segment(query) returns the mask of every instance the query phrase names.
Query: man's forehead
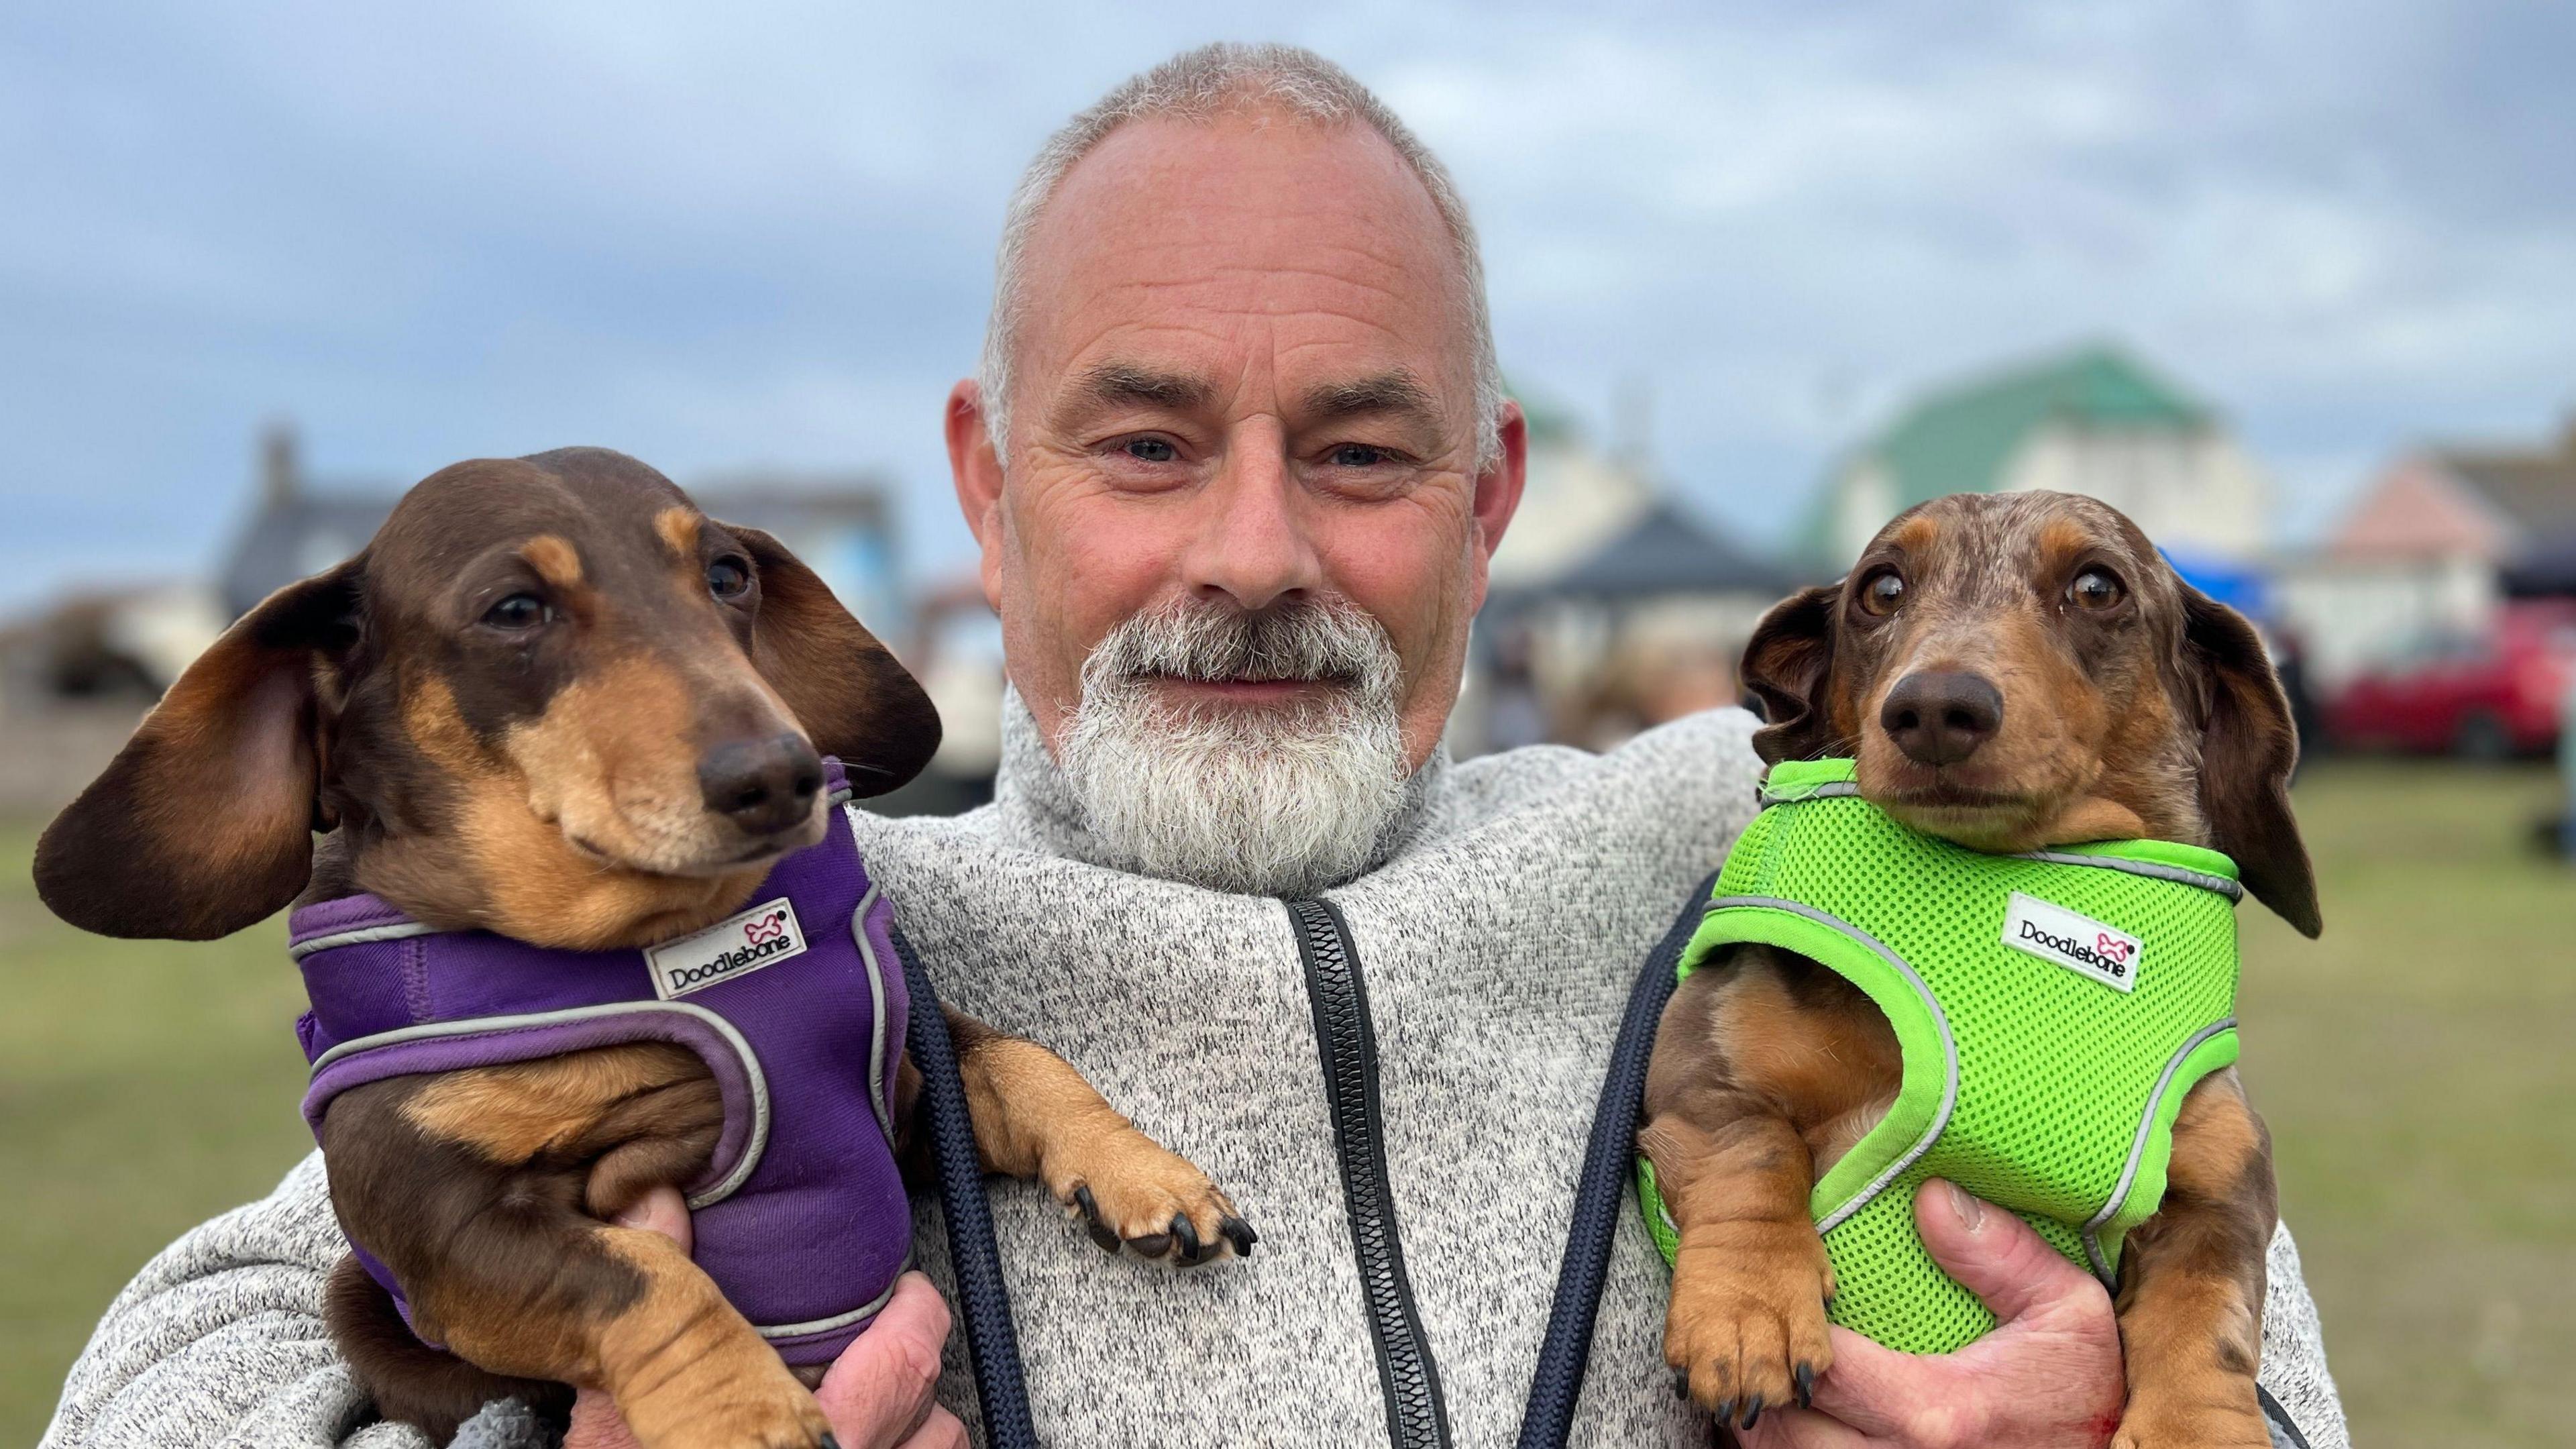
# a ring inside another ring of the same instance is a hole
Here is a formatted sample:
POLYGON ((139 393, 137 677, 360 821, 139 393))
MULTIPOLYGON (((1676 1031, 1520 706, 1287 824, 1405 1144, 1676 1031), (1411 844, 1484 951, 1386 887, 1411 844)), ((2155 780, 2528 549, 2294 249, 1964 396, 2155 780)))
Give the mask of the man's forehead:
POLYGON ((1391 145, 1364 125, 1321 125, 1259 113, 1199 123, 1159 118, 1133 123, 1113 133, 1067 173, 1035 223, 1024 258, 1020 343, 1030 363, 1049 372, 1116 359, 1157 358, 1163 371, 1186 372, 1194 353, 1202 369, 1240 347, 1268 340, 1343 354, 1326 365, 1338 372, 1446 371, 1425 356, 1462 336, 1457 250, 1428 192, 1391 145))
POLYGON ((1062 175, 1039 219, 1033 244, 1075 239, 1088 228, 1060 229, 1049 224, 1056 217, 1080 217, 1097 225, 1096 209, 1147 208, 1157 229, 1203 215, 1233 223, 1266 216, 1282 219, 1339 213, 1394 222, 1437 246, 1443 226, 1426 187, 1390 143, 1371 128, 1355 122, 1319 122, 1276 111, 1256 109, 1202 120, 1155 116, 1127 123, 1105 137, 1062 175))

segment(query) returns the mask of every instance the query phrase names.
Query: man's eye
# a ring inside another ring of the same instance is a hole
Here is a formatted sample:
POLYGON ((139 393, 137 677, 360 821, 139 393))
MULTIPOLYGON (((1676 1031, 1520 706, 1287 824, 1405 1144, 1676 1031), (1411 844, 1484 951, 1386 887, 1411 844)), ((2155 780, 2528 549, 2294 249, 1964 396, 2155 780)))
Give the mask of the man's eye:
POLYGON ((1389 455, 1386 450, 1369 445, 1355 444, 1342 444, 1332 451, 1331 460, 1335 466, 1360 468, 1377 466, 1389 460, 1389 455))
POLYGON ((1168 439, 1145 437, 1130 440, 1122 445, 1122 451, 1132 458, 1149 463, 1164 463, 1176 460, 1177 451, 1168 439))
POLYGON ((481 622, 490 627, 507 632, 526 632, 551 620, 552 612, 544 602, 532 594, 518 593, 505 597, 491 605, 482 616, 481 622))

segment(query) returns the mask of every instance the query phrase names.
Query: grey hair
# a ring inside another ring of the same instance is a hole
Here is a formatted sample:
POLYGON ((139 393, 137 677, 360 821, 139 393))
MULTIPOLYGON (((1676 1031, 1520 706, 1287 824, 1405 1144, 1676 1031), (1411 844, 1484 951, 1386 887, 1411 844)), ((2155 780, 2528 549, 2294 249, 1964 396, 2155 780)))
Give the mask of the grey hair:
POLYGON ((1025 253, 1044 207, 1070 169, 1121 125, 1153 117, 1204 123, 1245 107, 1272 106, 1310 124, 1330 126, 1360 121, 1385 140, 1408 165, 1429 195, 1453 243, 1474 352, 1475 464, 1480 471, 1497 458, 1504 388, 1492 334, 1480 249, 1464 202, 1445 167, 1392 110, 1340 66, 1304 48, 1275 43, 1215 42, 1180 54, 1124 82, 1055 131, 1030 163, 1010 199, 997 256, 994 297, 978 371, 984 417, 998 457, 1008 465, 1010 389, 1014 372, 1014 335, 1025 299, 1022 271, 1025 253))

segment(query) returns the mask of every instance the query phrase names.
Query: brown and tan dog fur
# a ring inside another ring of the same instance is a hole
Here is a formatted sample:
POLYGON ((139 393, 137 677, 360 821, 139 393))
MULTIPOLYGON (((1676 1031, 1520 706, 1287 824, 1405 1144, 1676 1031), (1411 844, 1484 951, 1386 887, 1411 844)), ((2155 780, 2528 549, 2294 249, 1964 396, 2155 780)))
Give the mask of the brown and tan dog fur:
MULTIPOLYGON (((2208 845, 2234 857, 2250 892, 2311 936, 2321 927, 2312 875, 2286 796, 2297 747, 2283 694, 2255 631, 2240 617, 2186 586, 2125 516, 2087 497, 2024 492, 1939 498, 1893 519, 1842 582, 1796 594, 1766 615, 1746 650, 1744 675, 1769 721, 1754 740, 1765 761, 1855 756, 1860 793, 1909 825, 1983 851, 2022 851, 2071 842, 2145 837, 2208 845)), ((1831 1359, 1825 1324, 1833 1277, 1808 1207, 1814 1183, 1886 1114, 1901 1084, 1901 1052, 1886 1019, 1857 987, 1806 958, 1760 945, 1729 951, 1682 982, 1659 1025, 1640 1137, 1681 1235, 1665 1349, 1697 1402, 1745 1427, 1765 1408, 1803 1400, 1831 1359)), ((2130 1396, 2115 1442, 2124 1449, 2268 1446, 2254 1381, 2275 1199, 2268 1138, 2232 1068, 2201 1080, 2181 1105, 2162 1207, 2128 1237, 2115 1301, 2130 1396)))
MULTIPOLYGON (((290 903, 371 891, 433 927, 489 929, 540 945, 584 949, 638 946, 692 931, 739 910, 779 857, 820 841, 828 823, 818 755, 837 754, 862 796, 908 781, 937 747, 939 720, 918 685, 803 564, 768 534, 707 519, 669 480, 622 454, 581 449, 454 465, 416 485, 357 558, 278 592, 237 623, 180 678, 107 771, 45 833, 35 865, 40 893, 66 921, 109 935, 204 939, 244 928, 290 903)), ((690 1050, 646 1042, 479 1070, 384 1079, 335 1098, 321 1129, 332 1198, 343 1226, 402 1280, 426 1348, 351 1257, 332 1276, 325 1318, 380 1411, 444 1439, 490 1398, 514 1394, 559 1411, 574 1384, 606 1390, 645 1446, 815 1446, 831 1437, 809 1390, 670 1240, 606 1221, 656 1185, 684 1185, 712 1158, 723 1116, 714 1077, 690 1050)), ((986 1167, 1042 1181, 1105 1247, 1192 1263, 1252 1247, 1253 1234, 1202 1172, 1146 1138, 1046 1049, 949 1013, 986 1167)), ((899 1121, 908 1123, 917 1077, 904 1062, 899 1121)))

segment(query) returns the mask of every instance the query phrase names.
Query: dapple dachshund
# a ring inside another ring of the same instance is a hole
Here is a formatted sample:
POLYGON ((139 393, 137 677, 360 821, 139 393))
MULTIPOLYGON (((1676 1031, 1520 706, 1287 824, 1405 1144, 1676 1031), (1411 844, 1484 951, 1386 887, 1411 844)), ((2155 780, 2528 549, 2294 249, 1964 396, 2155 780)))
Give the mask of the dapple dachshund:
MULTIPOLYGON (((432 931, 486 931, 540 947, 599 952, 680 938, 740 911, 777 863, 827 837, 823 755, 838 756, 859 795, 885 792, 912 777, 933 754, 941 729, 924 691, 807 567, 770 535, 710 519, 660 473, 615 452, 577 449, 449 466, 413 487, 357 557, 268 597, 185 671, 109 768, 44 833, 35 864, 41 896, 66 921, 109 936, 208 939, 243 928, 289 905, 371 894, 432 931)), ((684 1045, 636 1041, 493 1068, 387 1077, 338 1094, 316 1126, 340 1223, 399 1282, 411 1325, 353 1254, 332 1274, 324 1316, 379 1411, 444 1439, 488 1400, 517 1395, 559 1414, 574 1384, 606 1390, 645 1446, 816 1446, 831 1436, 807 1384, 668 1240, 608 1221, 655 1185, 685 1186, 709 1163, 726 1113, 708 1063, 684 1045)), ((1255 1235, 1203 1173, 1137 1131, 1060 1058, 953 1012, 949 1016, 984 1167, 1043 1183, 1104 1247, 1189 1263, 1251 1250, 1255 1235)), ((892 1135, 906 1137, 918 1078, 902 1060, 892 1135)))
MULTIPOLYGON (((2214 848, 2235 860, 2244 888, 2311 937, 2321 928, 2313 875, 2286 796, 2297 747, 2282 689, 2251 625, 2182 582, 2139 528, 2102 502, 2054 492, 1943 497, 1904 512, 1881 531, 1842 581, 1795 594, 1767 613, 1748 644, 1742 673, 1766 720, 1754 743, 1766 762, 1853 758, 1857 794, 1905 826, 1981 853, 2023 853, 2074 843, 2150 839, 2214 848)), ((1679 1235, 1665 1352, 1696 1402, 1748 1428, 1764 1407, 1803 1402, 1831 1358, 1826 1326, 1835 1281, 1810 1203, 1820 1178, 1891 1110, 1904 1069, 1889 1017, 1846 977, 1794 952, 1750 943, 1730 946, 1684 980, 1661 1017, 1639 1137, 1679 1235)), ((2230 1066, 2200 1078, 2178 1108, 2162 1205, 2129 1234, 2114 1297, 2130 1392, 2115 1442, 2125 1449, 2268 1445, 2255 1384, 2268 1247, 2277 1215, 2268 1135, 2230 1066)))

